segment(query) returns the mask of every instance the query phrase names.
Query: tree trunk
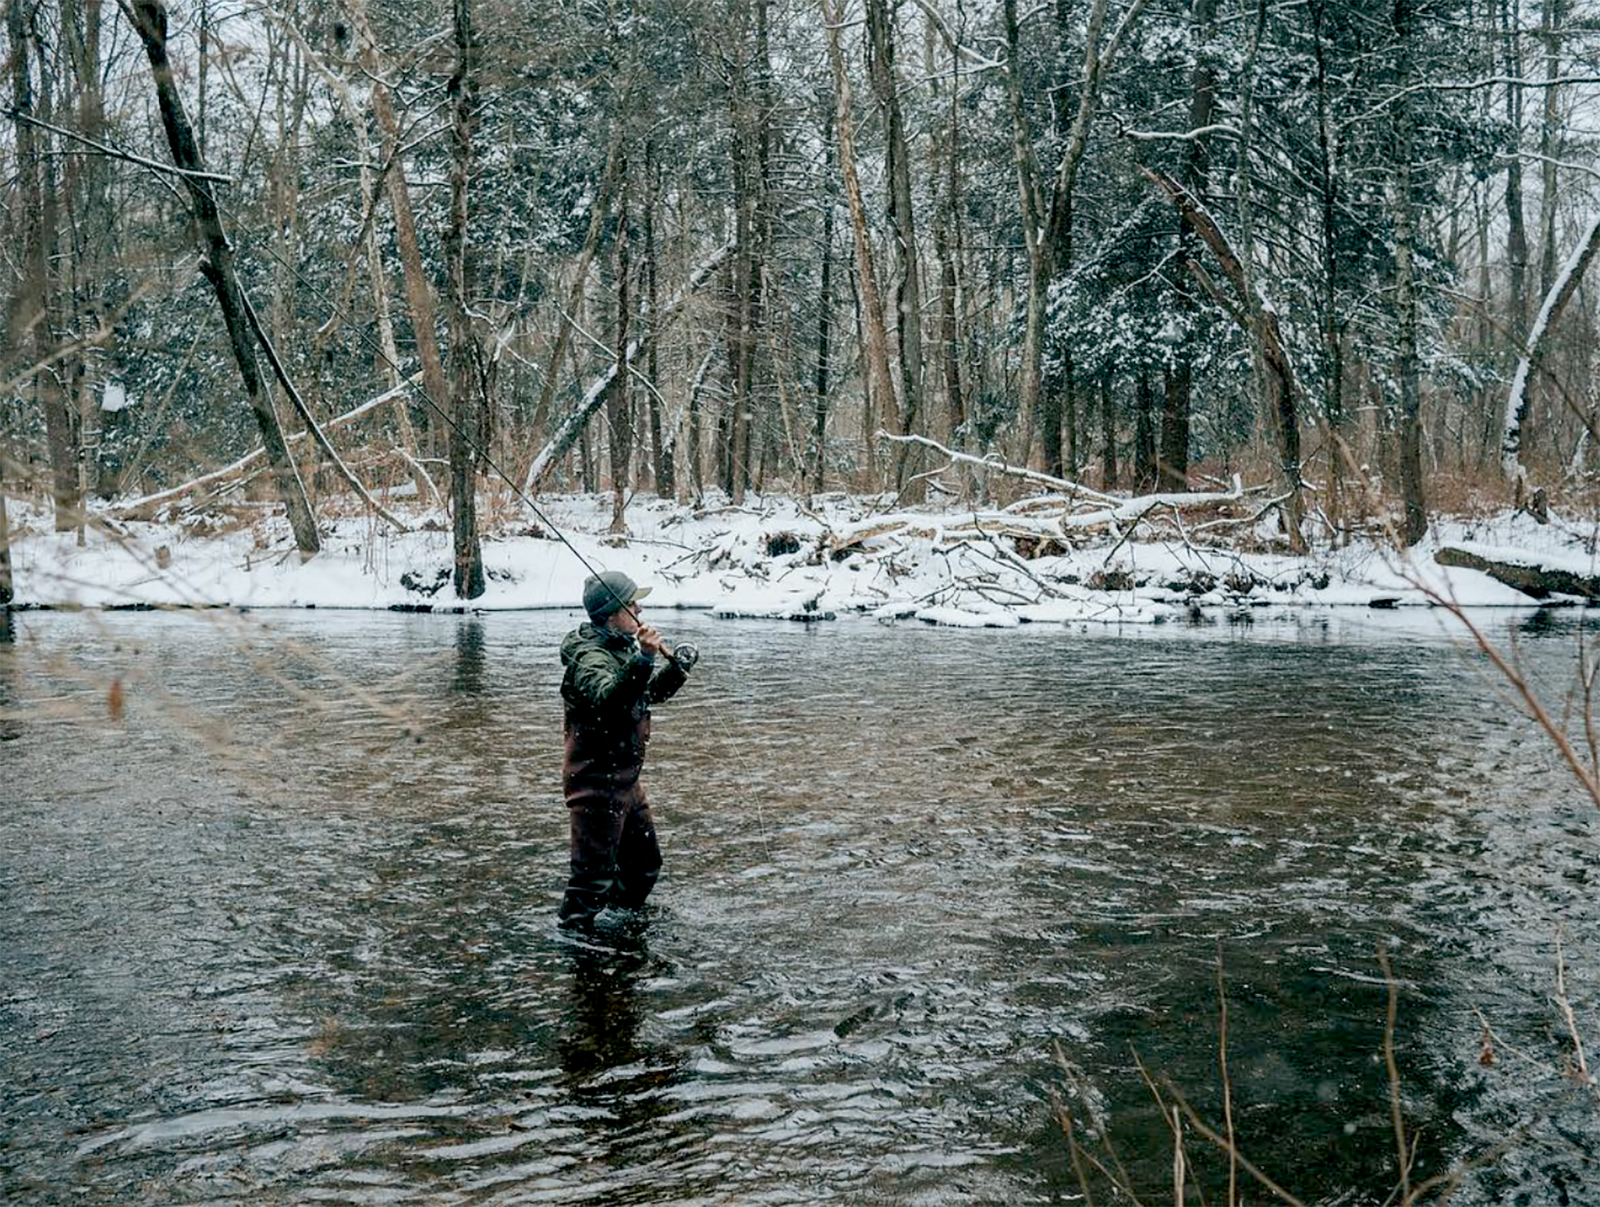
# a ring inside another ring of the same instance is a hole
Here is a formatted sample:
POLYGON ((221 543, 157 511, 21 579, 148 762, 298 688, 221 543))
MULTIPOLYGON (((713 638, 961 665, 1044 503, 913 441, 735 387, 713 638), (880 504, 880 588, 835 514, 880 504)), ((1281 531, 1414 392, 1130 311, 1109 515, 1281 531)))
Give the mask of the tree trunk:
MULTIPOLYGON (((899 410, 890 373, 886 331, 874 267, 865 209, 856 166, 850 84, 839 41, 840 7, 831 0, 819 0, 825 25, 827 47, 835 83, 839 160, 852 222, 863 322, 867 336, 865 384, 869 410, 874 403, 880 410, 886 427, 900 429, 899 410)), ((869 476, 875 469, 875 441, 869 425, 866 433, 869 476)))
POLYGON ((373 81, 371 102, 379 130, 384 169, 382 178, 389 198, 408 309, 422 371, 423 389, 431 405, 428 420, 433 453, 438 453, 445 428, 443 417, 450 414, 450 388, 447 384, 437 338, 434 294, 421 256, 400 141, 400 125, 387 88, 382 82, 384 66, 365 11, 365 0, 345 0, 364 68, 373 81))
POLYGON ((1012 139, 1028 273, 1018 403, 1023 435, 1018 464, 1029 464, 1035 426, 1043 426, 1046 461, 1051 458, 1050 448, 1056 447, 1055 459, 1059 462, 1058 415, 1041 413, 1043 327, 1045 315, 1045 293, 1048 287, 1047 211, 1032 132, 1023 104, 1019 25, 1015 0, 1004 0, 1003 13, 1005 31, 1007 96, 1012 122, 1012 139))
POLYGON ((1339 315, 1340 259, 1337 250, 1340 214, 1337 163, 1339 146, 1330 117, 1327 48, 1324 40, 1325 0, 1316 0, 1312 7, 1316 61, 1320 227, 1319 233, 1322 268, 1319 323, 1323 357, 1323 407, 1328 433, 1328 518, 1337 535, 1344 533, 1342 487, 1344 470, 1343 341, 1339 315))
POLYGON ((1515 0, 1501 0, 1500 9, 1504 60, 1503 69, 1508 81, 1506 88, 1506 119, 1512 141, 1507 157, 1505 201, 1507 213, 1507 257, 1510 281, 1509 316, 1508 325, 1514 346, 1521 343, 1526 333, 1527 315, 1527 291, 1526 278, 1529 256, 1523 195, 1521 148, 1523 105, 1522 87, 1517 81, 1522 77, 1522 56, 1520 44, 1520 10, 1515 0))
POLYGON ((1119 482, 1114 397, 1111 371, 1108 366, 1102 376, 1100 384, 1100 399, 1102 454, 1102 488, 1107 491, 1117 490, 1119 482))
POLYGON ((1411 76, 1411 0, 1394 0, 1393 17, 1399 67, 1397 82, 1398 99, 1395 112, 1396 180, 1395 233, 1395 290, 1397 313, 1397 374, 1400 386, 1400 415, 1399 474, 1404 505, 1403 543, 1413 546, 1426 535, 1427 523, 1421 464, 1420 375, 1417 345, 1418 306, 1414 274, 1415 204, 1412 181, 1413 173, 1414 117, 1412 104, 1407 92, 1411 76))
POLYGON ((1528 335, 1514 374, 1508 397, 1501 437, 1502 472, 1515 488, 1515 506, 1523 506, 1526 477, 1521 458, 1529 386, 1533 369, 1538 363, 1554 326, 1581 283, 1585 274, 1600 250, 1600 218, 1596 218, 1556 276, 1528 335))
POLYGON ((755 342, 756 292, 758 276, 757 225, 759 174, 756 168, 754 101, 751 96, 748 35, 745 26, 746 6, 736 0, 732 7, 732 32, 733 60, 729 66, 729 106, 731 173, 734 190, 736 252, 733 260, 728 332, 728 365, 730 396, 723 427, 723 484, 733 503, 742 504, 749 475, 745 438, 752 401, 755 342))
POLYGON ((252 410, 255 415, 280 499, 284 502, 296 543, 303 559, 316 555, 320 546, 314 517, 297 470, 289 454, 257 361, 256 344, 245 314, 234 264, 234 253, 221 224, 219 212, 184 110, 167 53, 167 13, 162 0, 134 0, 131 13, 149 59, 169 146, 193 202, 195 221, 207 255, 200 269, 213 286, 252 410))
MULTIPOLYGON (((825 489, 826 473, 826 430, 829 406, 830 350, 832 314, 832 283, 834 208, 832 196, 825 196, 823 203, 823 221, 822 254, 816 361, 814 380, 814 424, 813 437, 815 456, 812 483, 813 492, 820 493, 825 489)), ((832 147, 832 118, 830 114, 824 133, 824 144, 832 147)))
POLYGON ((476 515, 473 435, 481 429, 477 409, 483 405, 478 359, 482 352, 476 345, 469 300, 469 186, 472 163, 472 139, 476 120, 477 46, 472 25, 471 0, 453 0, 453 30, 457 59, 447 88, 452 102, 450 213, 444 247, 449 273, 448 300, 452 390, 449 437, 450 487, 454 562, 453 583, 457 598, 474 599, 483 594, 486 587, 476 515))
MULTIPOLYGON (((115 216, 110 194, 110 162, 102 155, 69 156, 65 173, 66 190, 73 234, 73 253, 71 257, 73 329, 86 339, 101 327, 109 308, 106 283, 115 233, 115 216)), ((77 101, 76 123, 79 134, 96 142, 103 141, 105 122, 101 69, 102 0, 62 0, 62 39, 70 62, 77 101)), ((91 489, 107 498, 115 491, 114 474, 108 475, 102 416, 98 399, 105 375, 96 368, 99 357, 85 346, 71 360, 69 376, 79 404, 78 495, 83 499, 91 489)))
MULTIPOLYGON (((936 188, 934 239, 940 277, 939 341, 944 377, 945 411, 944 433, 950 445, 960 448, 966 420, 960 345, 959 285, 962 244, 960 221, 961 194, 959 164, 961 141, 960 113, 961 95, 961 50, 955 38, 947 38, 952 80, 949 90, 948 119, 941 136, 930 140, 930 177, 937 181, 943 172, 943 189, 936 188)), ((939 72, 933 51, 934 21, 927 21, 926 71, 937 97, 939 72)))
POLYGON ((1167 491, 1187 489, 1190 433, 1189 416, 1191 369, 1187 361, 1163 368, 1164 388, 1160 427, 1160 444, 1157 463, 1159 490, 1167 491))
MULTIPOLYGON (((629 486, 632 445, 632 428, 630 410, 629 372, 616 373, 607 392, 606 408, 610 431, 609 451, 613 494, 613 510, 610 531, 619 534, 626 533, 625 511, 629 486)), ((620 195, 616 234, 616 305, 615 344, 617 364, 624 364, 628 354, 630 306, 629 278, 630 272, 628 222, 628 187, 625 176, 620 195)))
POLYGON ((1556 82, 1560 76, 1560 27, 1563 15, 1561 0, 1545 0, 1541 7, 1541 37, 1545 46, 1545 81, 1540 138, 1541 173, 1540 233, 1541 249, 1540 294, 1547 295, 1553 287, 1557 264, 1557 162, 1560 151, 1560 89, 1556 82))
POLYGON ((57 191, 48 176, 53 170, 45 135, 31 121, 38 116, 33 81, 33 59, 37 59, 44 83, 39 91, 48 102, 48 74, 21 0, 6 0, 6 26, 10 45, 21 218, 23 224, 21 278, 6 327, 15 352, 34 361, 31 382, 43 410, 51 470, 55 529, 67 532, 77 525, 83 503, 78 488, 73 422, 62 385, 60 366, 54 365, 56 321, 50 265, 58 228, 57 191))
MULTIPOLYGON (((1161 472, 1162 490, 1182 490, 1187 482, 1193 374, 1198 334, 1195 330, 1197 308, 1189 286, 1180 284, 1177 293, 1180 331, 1178 347, 1173 351, 1177 368, 1168 375, 1166 402, 1162 416, 1162 447, 1161 472)), ((1190 19, 1197 52, 1191 75, 1189 129, 1202 130, 1212 126, 1215 104, 1215 76, 1210 59, 1215 31, 1215 0, 1194 0, 1190 19)), ((1203 205, 1208 189, 1211 136, 1207 134, 1189 138, 1182 177, 1185 187, 1203 205)), ((1177 236, 1179 258, 1186 261, 1192 256, 1196 234, 1191 220, 1180 212, 1177 236)))
MULTIPOLYGON (((866 0, 872 85, 885 115, 887 139, 888 212, 895 267, 895 301, 901 389, 901 434, 910 434, 921 419, 923 396, 920 275, 911 187, 911 166, 898 92, 893 15, 887 0, 866 0)), ((896 454, 895 487, 903 490, 913 445, 902 443, 896 454)), ((920 481, 905 496, 912 501, 920 501, 923 494, 920 481)))
POLYGON ((0 609, 8 610, 14 599, 14 585, 10 555, 9 528, 5 487, 5 451, 0 448, 0 609))
POLYGON ((1138 378, 1134 451, 1134 490, 1146 494, 1156 488, 1158 478, 1156 448, 1155 393, 1150 381, 1148 369, 1141 367, 1138 378))
MULTIPOLYGON (((653 475, 656 493, 661 499, 675 498, 675 487, 672 451, 663 441, 661 402, 659 391, 658 341, 651 341, 647 357, 647 374, 651 388, 647 397, 653 475)), ((659 312, 656 247, 654 229, 655 217, 659 196, 657 174, 653 145, 647 141, 645 150, 646 204, 643 218, 644 266, 647 312, 653 316, 659 312)))

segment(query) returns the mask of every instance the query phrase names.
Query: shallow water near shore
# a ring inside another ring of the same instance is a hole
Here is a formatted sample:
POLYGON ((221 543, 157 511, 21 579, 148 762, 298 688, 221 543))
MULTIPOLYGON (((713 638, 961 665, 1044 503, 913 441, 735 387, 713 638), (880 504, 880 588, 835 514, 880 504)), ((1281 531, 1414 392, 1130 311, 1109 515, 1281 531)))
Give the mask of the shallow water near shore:
MULTIPOLYGON (((680 698, 659 710, 647 773, 668 863, 651 908, 597 951, 558 941, 551 926, 565 868, 556 648, 574 615, 20 614, 0 659, 0 1191, 30 1202, 715 1203, 1054 1203, 1078 1194, 1057 1103, 1102 1161, 1101 1130, 1149 1201, 1172 1201, 1172 1130, 1141 1074, 1221 1128, 1219 973, 1228 1004, 1228 1068, 1243 1152, 1307 1202, 1381 1202, 1397 1181, 1383 1048, 1387 957, 1400 989, 1397 1050, 1405 1118, 1420 1134, 1414 1181, 1475 1161, 1455 1201, 1552 1203, 1599 1194, 1600 1103, 1562 1070, 1572 1047, 1552 998, 1559 956, 1580 1028, 1600 1022, 1595 811, 1481 662, 1419 623, 1399 632, 1359 620, 968 633, 858 622, 806 627, 660 612, 651 621, 700 645, 703 661, 680 698)), ((1578 615, 1518 619, 1520 655, 1558 700, 1572 671, 1578 615)), ((1209 1199, 1225 1194, 1227 1165, 1185 1127, 1209 1199)))

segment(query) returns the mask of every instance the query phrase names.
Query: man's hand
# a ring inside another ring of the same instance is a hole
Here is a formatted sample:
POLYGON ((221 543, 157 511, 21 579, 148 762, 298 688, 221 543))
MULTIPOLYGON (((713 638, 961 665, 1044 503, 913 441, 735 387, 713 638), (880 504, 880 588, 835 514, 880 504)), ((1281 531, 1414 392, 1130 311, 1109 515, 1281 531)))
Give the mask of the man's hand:
POLYGON ((642 624, 636 635, 640 646, 643 651, 652 655, 661 654, 671 658, 672 648, 666 644, 661 634, 652 627, 642 624))

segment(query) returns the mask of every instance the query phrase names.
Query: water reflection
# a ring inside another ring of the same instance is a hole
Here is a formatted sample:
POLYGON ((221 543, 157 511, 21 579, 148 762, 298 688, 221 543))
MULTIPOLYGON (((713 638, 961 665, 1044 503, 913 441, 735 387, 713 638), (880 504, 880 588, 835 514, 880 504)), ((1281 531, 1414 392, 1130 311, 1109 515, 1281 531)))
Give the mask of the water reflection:
MULTIPOLYGON (((1548 1052, 1553 919, 1568 922, 1568 973, 1592 1001, 1600 967, 1595 830, 1485 683, 1450 647, 1277 635, 1269 623, 1138 635, 968 634, 844 625, 806 630, 675 616, 672 634, 716 648, 652 745, 652 793, 669 851, 659 910, 634 950, 588 953, 549 935, 565 859, 556 646, 571 617, 320 617, 275 619, 314 663, 353 678, 416 721, 415 741, 381 742, 356 706, 269 716, 223 635, 178 616, 116 618, 102 625, 140 637, 159 688, 228 722, 241 743, 295 751, 271 783, 232 780, 175 719, 148 708, 118 730, 83 723, 104 691, 48 669, 103 656, 107 635, 70 616, 31 626, 25 686, 0 647, 0 696, 55 717, 6 749, 0 785, 26 784, 23 806, 0 810, 0 1068, 0 1112, 17 1140, 0 1155, 0 1190, 60 1186, 37 1201, 292 1201, 811 1202, 1037 1203, 1076 1194, 1050 1098, 1063 1084, 1052 1046, 1061 1043, 1150 1202, 1171 1194, 1170 1123, 1150 1102, 1131 1052, 1217 1121, 1218 956, 1227 978, 1235 1110, 1249 1156, 1308 1200, 1380 1202, 1392 1183, 1379 942, 1404 983, 1398 1046, 1420 1177, 1522 1125, 1523 1108, 1574 1089, 1559 1074, 1479 1065, 1480 1012, 1523 1051, 1548 1052)), ((1588 1175, 1543 1154, 1506 1176, 1536 1204, 1559 1166, 1575 1202, 1588 1175)), ((1570 646, 1530 636, 1528 661, 1571 669, 1570 646)), ((1595 1122, 1569 1103, 1559 1128, 1588 1144, 1595 1122)), ((1226 1167, 1201 1161, 1208 1196, 1218 1202, 1226 1167)))
POLYGON ((483 622, 474 616, 462 620, 457 627, 454 639, 455 657, 452 691, 462 694, 479 695, 484 692, 487 663, 483 622))
POLYGON ((21 735, 19 708, 16 689, 17 668, 16 664, 15 633, 12 608, 0 608, 0 741, 13 741, 21 735))
POLYGON ((1534 636, 1548 635, 1559 631, 1572 623, 1573 612, 1571 608, 1541 607, 1519 620, 1515 627, 1515 631, 1523 635, 1534 636))

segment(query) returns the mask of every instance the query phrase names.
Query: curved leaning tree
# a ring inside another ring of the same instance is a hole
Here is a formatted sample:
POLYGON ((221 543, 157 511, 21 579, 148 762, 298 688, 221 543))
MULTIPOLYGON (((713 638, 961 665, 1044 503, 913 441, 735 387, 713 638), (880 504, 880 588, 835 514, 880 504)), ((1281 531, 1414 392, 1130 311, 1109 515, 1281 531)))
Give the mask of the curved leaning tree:
POLYGON ((167 48, 168 13, 162 0, 134 0, 121 6, 140 37, 151 66, 164 128, 173 159, 190 197, 196 228, 206 253, 200 268, 214 289, 250 405, 258 425, 276 489, 284 505, 302 560, 313 556, 321 549, 314 515, 271 402, 256 353, 256 337, 249 319, 248 304, 238 280, 233 251, 222 225, 212 185, 223 178, 207 173, 177 88, 167 48))

